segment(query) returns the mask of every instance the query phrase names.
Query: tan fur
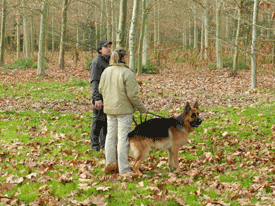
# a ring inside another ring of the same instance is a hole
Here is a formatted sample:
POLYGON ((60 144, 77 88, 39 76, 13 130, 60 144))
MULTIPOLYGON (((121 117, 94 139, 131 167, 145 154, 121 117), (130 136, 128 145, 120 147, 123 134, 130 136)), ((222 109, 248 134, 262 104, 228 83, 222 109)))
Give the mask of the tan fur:
POLYGON ((179 150, 183 145, 187 143, 188 137, 190 133, 194 131, 194 128, 189 124, 192 120, 191 115, 193 112, 198 113, 198 110, 196 108, 192 108, 185 116, 183 112, 183 116, 184 126, 182 129, 171 127, 168 131, 168 137, 161 140, 152 141, 154 140, 148 137, 136 136, 130 139, 130 149, 135 161, 132 168, 137 175, 142 176, 142 174, 139 169, 141 163, 148 155, 152 147, 157 149, 168 150, 169 158, 168 157, 169 165, 170 169, 179 169, 178 154, 179 150))

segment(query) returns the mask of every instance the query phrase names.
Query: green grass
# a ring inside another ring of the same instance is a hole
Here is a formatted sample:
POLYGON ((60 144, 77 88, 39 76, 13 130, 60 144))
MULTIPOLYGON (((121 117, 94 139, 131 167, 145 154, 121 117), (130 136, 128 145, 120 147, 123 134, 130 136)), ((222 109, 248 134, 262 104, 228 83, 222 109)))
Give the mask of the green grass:
MULTIPOLYGON (((268 102, 258 102, 255 108, 245 105, 241 107, 224 107, 200 108, 200 113, 209 112, 215 113, 209 118, 205 119, 200 127, 190 135, 188 144, 181 149, 179 155, 180 171, 176 173, 170 173, 167 161, 168 156, 167 151, 152 150, 148 157, 142 164, 143 172, 150 177, 124 179, 118 176, 107 175, 103 172, 105 156, 103 152, 91 152, 90 147, 89 134, 93 110, 80 114, 55 110, 51 105, 64 105, 72 102, 76 104, 90 98, 90 87, 89 82, 72 79, 69 83, 42 82, 10 83, 0 83, 0 98, 9 98, 19 102, 31 101, 45 104, 45 108, 39 112, 30 107, 14 110, 0 109, 0 183, 4 182, 12 175, 24 178, 23 182, 13 184, 14 188, 9 190, 5 189, 0 191, 12 199, 16 198, 22 204, 28 205, 43 198, 64 200, 65 204, 72 204, 72 200, 83 201, 90 197, 104 194, 104 201, 111 205, 179 205, 174 198, 182 195, 185 201, 185 205, 195 206, 205 205, 210 202, 222 201, 231 205, 240 205, 239 200, 243 198, 234 187, 237 183, 243 191, 250 191, 250 199, 252 204, 275 204, 270 200, 262 200, 257 195, 267 196, 273 193, 273 187, 268 187, 274 183, 274 174, 272 170, 274 163, 274 132, 271 128, 275 123, 275 101, 268 102), (250 188, 256 184, 260 184, 263 189, 254 191, 250 188), (79 188, 79 184, 86 183, 90 187, 86 190, 79 188), (29 180, 26 176, 32 173, 36 173, 36 177, 29 180), (109 186, 109 190, 103 191, 99 186, 109 186), (66 181, 62 180, 62 175, 73 179, 66 181), (259 176, 265 180, 259 183, 255 182, 259 176), (48 185, 47 190, 39 191, 40 187, 48 185), (198 171, 196 175, 192 176, 194 171, 198 171), (126 183, 127 189, 121 186, 126 183)), ((169 114, 169 110, 153 112, 166 118, 169 114)), ((135 112, 134 117, 139 124, 140 120, 139 113, 135 112)), ((153 118, 151 114, 146 119, 153 118)), ((146 115, 142 115, 143 122, 146 115)))

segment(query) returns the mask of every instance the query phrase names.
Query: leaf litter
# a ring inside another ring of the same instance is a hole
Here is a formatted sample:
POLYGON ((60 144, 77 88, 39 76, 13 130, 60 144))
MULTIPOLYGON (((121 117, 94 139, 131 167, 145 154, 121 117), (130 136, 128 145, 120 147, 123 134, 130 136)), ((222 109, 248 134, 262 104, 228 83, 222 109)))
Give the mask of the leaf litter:
MULTIPOLYGON (((230 131, 221 132, 222 140, 210 135, 211 130, 217 130, 213 127, 204 128, 200 135, 212 144, 201 143, 196 144, 194 139, 190 139, 187 145, 180 149, 180 153, 190 153, 197 157, 189 159, 180 155, 180 170, 173 173, 169 172, 167 165, 167 157, 150 156, 142 166, 143 173, 150 173, 147 183, 137 177, 112 175, 103 174, 97 177, 95 169, 104 167, 104 152, 101 157, 92 156, 90 149, 83 153, 91 155, 92 160, 85 160, 81 158, 82 153, 70 148, 65 149, 58 148, 58 144, 62 145, 62 141, 67 140, 75 143, 75 139, 66 134, 49 132, 47 128, 29 128, 28 135, 33 136, 43 136, 50 139, 49 143, 36 143, 31 141, 26 145, 16 140, 9 144, 1 143, 4 150, 0 156, 0 163, 4 165, 0 169, 0 173, 5 182, 0 182, 0 203, 14 205, 25 202, 18 200, 21 192, 18 185, 32 182, 42 184, 37 189, 40 193, 35 200, 31 201, 30 205, 40 204, 62 205, 66 204, 83 205, 107 205, 106 200, 121 199, 108 195, 110 190, 117 190, 113 185, 119 185, 118 189, 125 191, 129 190, 129 183, 138 181, 135 187, 138 190, 150 191, 150 194, 146 196, 135 193, 131 200, 133 206, 136 199, 145 198, 163 202, 174 201, 181 205, 186 205, 188 198, 172 189, 167 189, 169 185, 176 187, 184 192, 185 185, 197 188, 188 194, 198 197, 198 202, 204 205, 230 205, 229 201, 236 201, 241 205, 254 205, 275 204, 275 168, 274 164, 275 156, 274 151, 275 143, 269 140, 275 139, 275 125, 271 126, 272 133, 268 136, 263 136, 259 133, 260 127, 242 118, 238 124, 248 126, 255 138, 244 140, 238 140, 238 134, 234 134, 230 131), (55 197, 52 192, 52 187, 49 183, 54 180, 65 185, 77 181, 77 189, 62 198, 55 197), (38 151, 49 152, 54 143, 58 154, 51 160, 43 160, 38 151), (20 152, 27 148, 33 148, 28 153, 28 159, 18 162, 13 158, 20 152), (97 192, 82 201, 75 199, 83 191, 87 192, 94 188, 97 192), (26 169, 15 175, 17 164, 25 165, 26 169), (233 175, 235 179, 230 181, 223 181, 221 177, 225 175, 233 175), (210 190, 216 191, 217 197, 208 196, 210 190), (73 168, 71 172, 64 171, 63 167, 73 168), (63 156, 74 157, 73 160, 64 159, 63 156), (225 148, 231 148, 232 152, 224 152, 225 148), (14 191, 12 196, 7 195, 7 191, 14 191), (241 184, 246 179, 250 184, 241 184), (6 169, 11 167, 13 172, 6 169), (257 139, 261 135, 261 139, 257 139)), ((137 75, 139 86, 140 95, 147 107, 154 111, 170 109, 169 116, 174 116, 180 113, 186 101, 193 102, 198 99, 201 106, 210 108, 225 105, 231 107, 241 108, 245 105, 255 108, 262 101, 268 106, 275 97, 274 90, 275 86, 274 75, 258 73, 258 86, 266 90, 250 89, 250 73, 246 71, 239 71, 236 78, 230 77, 225 70, 202 70, 198 71, 174 68, 161 71, 159 75, 137 75)), ((41 99, 39 103, 35 104, 30 96, 29 102, 19 102, 20 98, 13 98, 1 97, 0 106, 2 112, 13 110, 25 111, 23 110, 46 111, 52 109, 63 113, 70 112, 77 114, 91 111, 91 99, 82 99, 63 105, 64 101, 51 99, 41 99)), ((36 77, 36 71, 30 69, 10 72, 0 76, 1 81, 5 83, 19 81, 15 79, 15 72, 20 72, 21 81, 68 81, 72 75, 80 79, 89 80, 88 70, 77 68, 73 70, 59 71, 54 67, 47 70, 48 78, 36 77)), ((87 133, 78 138, 77 144, 83 145, 88 144, 87 133)), ((215 111, 205 111, 201 113, 207 119, 215 115, 215 111)), ((263 119, 267 115, 263 113, 258 113, 258 117, 263 119)), ((220 121, 215 128, 224 127, 220 121)), ((226 113, 218 114, 226 117, 226 113)), ((87 86, 84 90, 91 90, 87 86)), ((129 158, 131 164, 133 159, 129 158)), ((48 122, 44 122, 45 127, 48 122)))

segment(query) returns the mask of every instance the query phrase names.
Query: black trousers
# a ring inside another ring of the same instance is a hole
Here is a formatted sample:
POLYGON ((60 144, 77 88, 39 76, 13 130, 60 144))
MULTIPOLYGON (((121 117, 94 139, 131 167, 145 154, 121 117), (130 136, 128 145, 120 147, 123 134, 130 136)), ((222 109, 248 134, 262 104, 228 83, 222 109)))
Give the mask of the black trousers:
POLYGON ((103 111, 103 106, 102 109, 98 110, 97 111, 95 107, 93 110, 93 117, 90 135, 91 143, 91 148, 92 150, 97 149, 95 150, 99 151, 101 147, 105 147, 105 143, 107 132, 107 116, 103 111))

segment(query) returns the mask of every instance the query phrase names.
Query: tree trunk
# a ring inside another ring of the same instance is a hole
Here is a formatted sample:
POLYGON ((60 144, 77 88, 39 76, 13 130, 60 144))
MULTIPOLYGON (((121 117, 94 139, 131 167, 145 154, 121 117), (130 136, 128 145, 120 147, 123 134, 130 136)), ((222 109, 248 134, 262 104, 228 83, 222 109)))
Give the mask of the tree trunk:
POLYGON ((29 36, 29 31, 28 31, 29 29, 28 22, 27 9, 26 0, 22 0, 23 4, 23 8, 24 14, 23 18, 24 28, 24 47, 26 54, 26 58, 30 58, 31 57, 30 52, 29 36))
POLYGON ((223 63, 222 50, 221 33, 221 0, 216 0, 216 32, 216 48, 217 64, 217 69, 222 69, 223 67, 223 63))
POLYGON ((234 46, 235 46, 234 50, 235 48, 233 59, 233 68, 232 73, 234 76, 237 75, 237 71, 238 67, 237 69, 238 62, 239 46, 239 35, 240 31, 241 17, 241 11, 242 13, 241 9, 242 5, 241 4, 239 8, 238 6, 238 19, 236 31, 235 41, 234 46))
MULTIPOLYGON (((198 52, 198 37, 197 22, 197 17, 195 13, 194 15, 194 26, 193 24, 194 28, 194 43, 193 47, 196 53, 198 52)), ((194 10, 196 10, 195 8, 194 10)))
POLYGON ((133 69, 135 68, 135 46, 136 40, 135 42, 136 31, 137 23, 137 19, 139 8, 139 4, 140 0, 134 0, 133 11, 132 15, 132 19, 130 28, 129 37, 129 50, 130 56, 129 67, 133 69))
MULTIPOLYGON (((17 13, 18 15, 16 19, 16 26, 17 24, 16 28, 17 32, 16 30, 17 36, 17 59, 21 58, 20 57, 20 21, 19 8, 17 13)), ((19 0, 17 0, 17 4, 19 4, 19 0)))
POLYGON ((111 41, 112 32, 111 27, 111 15, 110 4, 110 0, 106 0, 106 18, 107 34, 107 40, 110 41, 111 41))
POLYGON ((6 0, 2 0, 2 12, 1 25, 1 29, 0 46, 0 66, 3 66, 4 64, 4 42, 5 32, 6 10, 6 0))
POLYGON ((149 13, 148 8, 149 4, 149 0, 146 0, 146 14, 145 27, 143 43, 143 47, 142 60, 142 65, 146 65, 148 61, 149 55, 149 13))
POLYGON ((255 88, 257 87, 256 74, 256 59, 257 61, 256 52, 256 47, 257 31, 256 24, 257 26, 258 14, 258 10, 259 0, 255 0, 254 3, 253 18, 252 33, 252 37, 251 54, 251 88, 255 88))
POLYGON ((54 16, 52 13, 52 53, 54 53, 55 49, 55 43, 54 40, 55 42, 54 28, 54 16))
POLYGON ((102 5, 101 8, 101 19, 100 22, 101 20, 99 27, 99 41, 103 40, 103 23, 104 15, 103 17, 104 13, 104 0, 100 1, 102 2, 101 5, 102 5))
POLYGON ((138 66, 137 73, 142 73, 142 55, 143 45, 143 41, 145 29, 146 13, 146 0, 143 0, 143 9, 142 22, 140 36, 139 42, 138 59, 138 66))
POLYGON ((35 46, 34 48, 35 43, 34 34, 35 33, 34 30, 34 25, 33 14, 31 17, 31 22, 30 20, 31 24, 31 28, 30 41, 30 47, 31 57, 35 56, 34 55, 34 50, 35 46))
POLYGON ((119 21, 119 25, 117 39, 117 47, 125 47, 125 43, 126 27, 127 10, 127 0, 120 0, 120 10, 119 21))
POLYGON ((65 49, 64 47, 66 35, 67 19, 68 0, 63 0, 62 17, 61 30, 60 47, 59 59, 59 63, 58 65, 59 69, 64 69, 65 67, 64 57, 65 53, 65 49))
POLYGON ((204 23, 202 20, 201 25, 201 52, 200 59, 203 59, 204 57, 204 31, 205 31, 204 27, 204 23))
POLYGON ((112 37, 112 40, 113 44, 116 40, 116 32, 115 19, 114 4, 114 0, 111 0, 111 13, 112 17, 111 15, 112 29, 112 35, 111 39, 112 37))
POLYGON ((45 55, 46 37, 46 30, 47 14, 48 0, 44 0, 43 3, 41 11, 40 31, 39 39, 39 43, 38 60, 38 68, 37 75, 40 75, 45 76, 45 55))
POLYGON ((208 11, 209 9, 208 0, 204 0, 205 8, 205 59, 207 60, 209 56, 208 53, 209 53, 208 49, 209 51, 209 18, 208 11))
POLYGON ((158 47, 157 46, 157 1, 155 0, 154 5, 154 48, 158 47))

